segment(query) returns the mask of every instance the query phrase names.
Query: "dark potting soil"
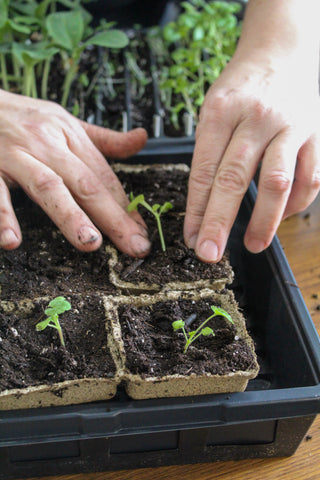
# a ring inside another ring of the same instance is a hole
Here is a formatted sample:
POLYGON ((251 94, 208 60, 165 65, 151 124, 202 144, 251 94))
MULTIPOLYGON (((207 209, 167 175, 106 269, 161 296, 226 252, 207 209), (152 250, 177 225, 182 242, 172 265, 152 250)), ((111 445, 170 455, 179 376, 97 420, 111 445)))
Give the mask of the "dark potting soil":
POLYGON ((225 255, 220 262, 214 264, 210 264, 202 262, 197 258, 193 250, 186 247, 183 240, 183 223, 184 217, 168 212, 162 219, 162 223, 166 245, 166 252, 162 251, 157 228, 154 224, 156 219, 149 213, 144 216, 149 232, 149 237, 152 243, 152 249, 149 255, 143 259, 135 259, 123 253, 118 253, 118 262, 114 268, 120 279, 129 282, 136 284, 142 282, 149 284, 157 284, 163 286, 172 281, 187 282, 193 282, 206 279, 217 280, 229 278, 232 270, 225 255))
POLYGON ((23 241, 20 247, 10 251, 0 250, 0 276, 1 298, 7 300, 23 298, 33 298, 39 296, 47 296, 54 297, 58 295, 67 295, 72 293, 83 294, 95 293, 97 291, 111 293, 114 289, 109 282, 108 258, 103 246, 99 250, 89 253, 80 252, 72 246, 68 242, 46 214, 20 190, 12 191, 14 208, 23 233, 23 241))
POLYGON ((126 355, 126 366, 131 373, 139 374, 143 377, 148 376, 158 376, 179 374, 184 375, 195 374, 199 375, 207 373, 223 375, 232 372, 248 370, 254 366, 254 358, 248 346, 243 339, 237 337, 234 325, 223 317, 215 317, 206 325, 213 329, 215 336, 201 336, 190 345, 186 353, 184 353, 185 339, 182 331, 173 331, 172 322, 181 319, 185 320, 193 313, 197 314, 195 321, 186 330, 194 330, 207 318, 213 313, 210 307, 213 303, 208 299, 196 301, 182 299, 174 301, 159 302, 151 306, 137 307, 128 305, 119 307, 119 314, 126 355))
POLYGON ((168 201, 172 203, 173 209, 162 215, 161 220, 166 246, 166 252, 162 251, 161 245, 155 218, 148 210, 140 206, 139 211, 143 217, 148 227, 149 237, 152 243, 152 249, 149 255, 143 259, 135 260, 125 254, 119 253, 118 260, 115 270, 122 280, 135 283, 143 282, 164 285, 171 281, 192 282, 204 279, 221 279, 230 277, 232 270, 225 255, 221 261, 215 264, 210 264, 202 262, 197 258, 193 250, 186 247, 183 238, 183 225, 187 194, 188 172, 178 171, 169 172, 164 170, 150 168, 141 173, 133 173, 119 172, 118 176, 127 194, 131 192, 136 196, 143 193, 147 202, 151 205, 157 203, 161 205, 168 201))
MULTIPOLYGON (((156 203, 162 204, 166 202, 172 203, 173 207, 172 212, 185 212, 187 197, 189 172, 176 169, 170 172, 164 169, 151 167, 142 172, 131 172, 117 171, 117 175, 123 186, 128 196, 132 193, 134 197, 143 193, 146 201, 152 205, 156 203)), ((144 217, 146 210, 141 207, 141 213, 144 217)))
POLYGON ((75 297, 68 297, 72 309, 60 315, 60 322, 63 332, 66 347, 61 346, 57 330, 49 327, 40 332, 36 331, 35 325, 46 318, 44 311, 49 303, 42 300, 36 302, 30 313, 6 313, 0 305, 0 391, 7 389, 28 387, 43 384, 50 384, 74 379, 99 377, 108 378, 113 376, 115 372, 115 366, 107 346, 107 334, 105 328, 105 315, 102 300, 97 296, 88 296, 80 298, 75 297))

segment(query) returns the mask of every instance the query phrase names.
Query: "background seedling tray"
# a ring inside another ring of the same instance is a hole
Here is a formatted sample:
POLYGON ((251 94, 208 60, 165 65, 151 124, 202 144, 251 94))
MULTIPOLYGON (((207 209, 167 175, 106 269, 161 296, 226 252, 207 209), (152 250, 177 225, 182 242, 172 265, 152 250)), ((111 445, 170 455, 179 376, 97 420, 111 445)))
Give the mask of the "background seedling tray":
MULTIPOLYGON (((248 329, 254 339, 261 369, 257 378, 250 381, 246 392, 239 393, 193 397, 135 401, 129 399, 121 388, 112 401, 74 406, 0 412, 0 479, 19 478, 41 475, 74 473, 177 464, 261 457, 285 456, 293 454, 320 410, 320 353, 318 336, 277 238, 266 251, 258 255, 249 254, 243 246, 242 237, 251 212, 255 196, 255 188, 252 184, 243 202, 229 241, 231 260, 236 278, 232 287, 248 321, 248 329)), ((191 156, 185 155, 184 160, 189 164, 191 156)))

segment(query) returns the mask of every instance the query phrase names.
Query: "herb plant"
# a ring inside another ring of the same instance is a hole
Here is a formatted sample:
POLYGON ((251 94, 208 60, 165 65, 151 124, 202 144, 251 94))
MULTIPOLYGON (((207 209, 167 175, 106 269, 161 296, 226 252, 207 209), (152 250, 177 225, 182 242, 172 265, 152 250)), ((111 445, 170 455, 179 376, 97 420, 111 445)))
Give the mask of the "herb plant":
POLYGON ((8 91, 12 90, 25 95, 47 99, 48 95, 48 83, 53 58, 60 58, 59 73, 63 76, 62 97, 60 102, 65 108, 68 104, 68 100, 72 82, 78 77, 80 82, 84 81, 79 72, 79 65, 84 51, 92 45, 100 46, 110 49, 120 49, 127 45, 128 39, 125 33, 114 28, 114 23, 103 21, 96 27, 91 27, 92 17, 83 5, 89 0, 0 0, 0 81, 4 89, 8 91), (57 11, 58 4, 62 5, 63 11, 57 11))
POLYGON ((180 113, 187 112, 196 123, 198 116, 198 111, 203 102, 207 89, 217 78, 234 53, 241 29, 241 25, 236 16, 241 7, 239 3, 235 3, 223 1, 191 0, 181 3, 182 11, 175 21, 170 22, 162 28, 156 27, 149 31, 149 43, 158 63, 160 92, 164 106, 171 115, 171 121, 177 130, 179 127, 180 113))
POLYGON ((135 197, 131 193, 130 197, 131 203, 127 206, 127 211, 130 212, 134 210, 137 210, 139 205, 141 205, 144 207, 155 216, 157 224, 160 240, 163 253, 166 251, 166 247, 163 232, 160 218, 161 214, 165 213, 169 210, 173 208, 173 205, 169 202, 165 202, 162 206, 159 204, 149 205, 146 201, 143 194, 141 194, 135 197))
POLYGON ((71 305, 63 296, 59 296, 50 301, 47 309, 45 310, 45 314, 48 315, 46 319, 36 324, 36 330, 40 331, 44 330, 48 326, 56 329, 58 332, 60 340, 62 346, 65 346, 65 343, 61 326, 59 320, 59 315, 71 309, 71 305))
POLYGON ((215 336, 213 329, 205 325, 212 319, 217 316, 222 316, 224 317, 233 324, 234 323, 230 315, 223 309, 215 306, 210 306, 214 313, 202 322, 196 330, 187 333, 185 327, 187 326, 185 321, 181 319, 172 323, 173 330, 176 331, 181 329, 184 335, 186 341, 184 349, 185 354, 188 348, 195 340, 201 336, 208 336, 210 335, 215 336))

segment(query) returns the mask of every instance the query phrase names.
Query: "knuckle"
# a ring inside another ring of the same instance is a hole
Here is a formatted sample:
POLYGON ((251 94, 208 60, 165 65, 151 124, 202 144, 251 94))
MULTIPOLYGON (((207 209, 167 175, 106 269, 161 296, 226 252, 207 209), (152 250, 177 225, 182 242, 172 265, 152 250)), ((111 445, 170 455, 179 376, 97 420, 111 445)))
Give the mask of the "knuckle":
POLYGON ((287 193, 291 187, 292 182, 288 173, 288 172, 280 170, 273 170, 264 175, 261 181, 261 187, 266 191, 271 193, 280 194, 287 193))
POLYGON ((29 187, 31 189, 31 193, 34 193, 35 195, 47 192, 50 190, 54 190, 61 187, 63 185, 63 181, 61 177, 56 174, 52 172, 42 172, 36 174, 33 178, 33 185, 29 187))
POLYGON ((197 168, 195 172, 194 170, 190 176, 189 187, 190 191, 191 190, 197 194, 199 194, 203 195, 204 191, 209 189, 212 183, 212 177, 209 173, 210 170, 208 166, 208 169, 203 163, 201 167, 202 168, 197 168))
POLYGON ((78 198, 86 199, 92 197, 96 195, 100 192, 101 188, 101 185, 96 176, 92 174, 82 175, 78 180, 77 185, 77 191, 76 193, 78 198))
POLYGON ((319 170, 314 172, 311 178, 310 185, 311 189, 315 190, 319 190, 320 188, 320 172, 319 170))
POLYGON ((244 194, 248 187, 248 182, 244 164, 240 162, 238 162, 231 165, 225 166, 221 166, 216 175, 215 182, 218 188, 224 192, 228 193, 235 192, 238 194, 244 194))
POLYGON ((224 110, 230 99, 230 95, 232 92, 226 90, 220 89, 209 93, 206 98, 205 102, 205 106, 212 110, 224 110))

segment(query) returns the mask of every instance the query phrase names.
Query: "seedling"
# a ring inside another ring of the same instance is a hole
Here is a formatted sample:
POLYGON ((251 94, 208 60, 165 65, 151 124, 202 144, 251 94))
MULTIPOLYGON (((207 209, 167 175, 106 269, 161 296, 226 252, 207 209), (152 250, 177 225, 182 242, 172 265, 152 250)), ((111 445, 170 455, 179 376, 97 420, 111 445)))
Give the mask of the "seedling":
POLYGON ((161 214, 165 213, 169 210, 173 208, 173 205, 169 202, 165 202, 162 206, 159 204, 150 205, 146 202, 143 193, 133 198, 133 194, 131 192, 130 197, 131 203, 127 206, 127 211, 130 212, 134 210, 137 210, 139 205, 143 206, 155 216, 157 224, 160 240, 163 253, 166 251, 166 247, 163 232, 160 218, 161 214))
POLYGON ((211 336, 209 335, 216 336, 212 328, 206 326, 208 322, 212 319, 217 316, 222 316, 224 317, 233 324, 234 323, 230 315, 223 309, 215 306, 210 306, 214 313, 201 323, 201 325, 195 330, 187 333, 185 328, 188 322, 181 319, 174 322, 172 324, 174 331, 180 330, 181 329, 184 335, 186 341, 184 349, 185 354, 188 348, 195 340, 201 336, 211 336))
POLYGON ((164 107, 170 112, 172 124, 178 130, 181 113, 185 110, 197 123, 199 109, 203 102, 207 89, 215 81, 234 53, 241 28, 236 16, 241 8, 239 4, 231 2, 200 0, 189 0, 181 3, 182 11, 175 21, 171 21, 163 27, 154 27, 149 35, 149 42, 157 60, 158 65, 160 93, 164 107))
POLYGON ((57 329, 59 335, 60 341, 62 346, 65 346, 65 343, 61 326, 59 322, 59 315, 71 309, 70 303, 62 296, 58 296, 51 301, 50 302, 47 309, 45 310, 45 314, 48 315, 46 319, 36 324, 36 330, 40 331, 44 330, 47 326, 57 329))

